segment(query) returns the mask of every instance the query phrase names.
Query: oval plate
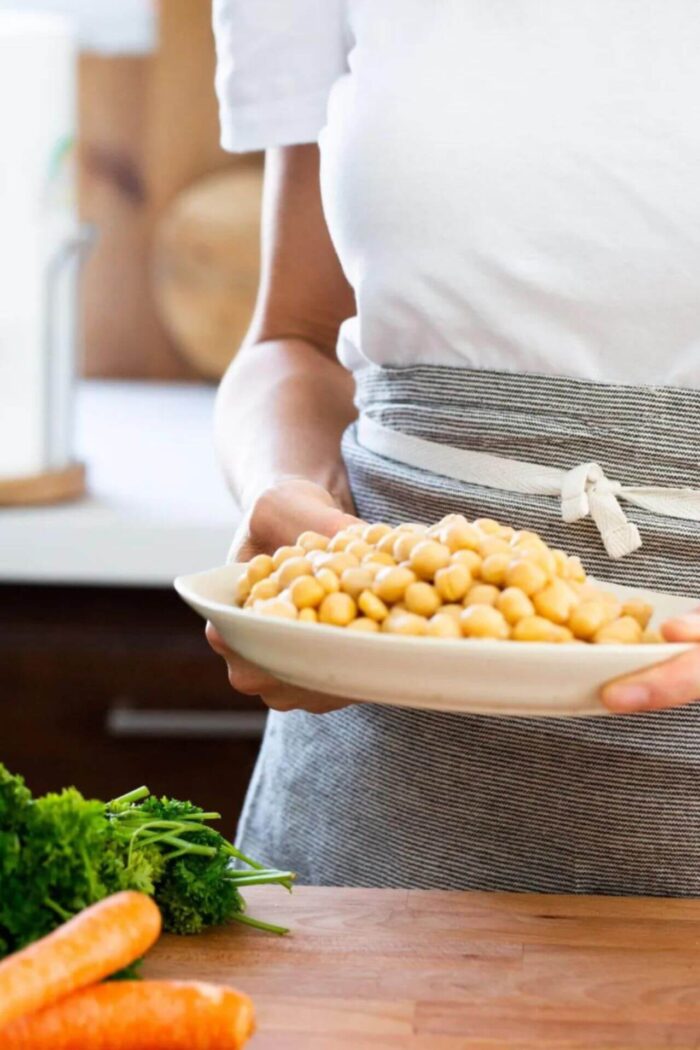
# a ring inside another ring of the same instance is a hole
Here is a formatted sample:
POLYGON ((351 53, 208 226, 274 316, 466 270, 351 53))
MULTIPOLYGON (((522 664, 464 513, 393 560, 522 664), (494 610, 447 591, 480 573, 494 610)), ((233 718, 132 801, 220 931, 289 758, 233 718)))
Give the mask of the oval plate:
MULTIPOLYGON (((473 640, 465 641, 359 633, 327 626, 274 619, 244 611, 232 605, 235 582, 246 566, 234 564, 194 575, 179 577, 175 582, 176 591, 199 615, 212 622, 230 647, 266 671, 295 686, 356 700, 416 709, 500 716, 552 717, 600 716, 608 713, 598 698, 599 689, 606 681, 662 661, 692 648, 688 644, 584 646, 473 640)), ((697 600, 616 587, 607 583, 603 586, 623 596, 642 596, 655 603, 655 623, 697 607, 697 600)))

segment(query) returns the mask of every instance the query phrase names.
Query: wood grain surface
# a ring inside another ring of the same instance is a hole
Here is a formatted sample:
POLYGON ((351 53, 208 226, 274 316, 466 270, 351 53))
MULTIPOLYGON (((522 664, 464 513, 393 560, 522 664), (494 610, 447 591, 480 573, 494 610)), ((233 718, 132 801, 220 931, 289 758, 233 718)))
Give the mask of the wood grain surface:
POLYGON ((153 286, 162 321, 183 355, 201 376, 220 379, 244 337, 252 316, 257 292, 260 250, 260 218, 263 170, 258 157, 233 169, 207 176, 180 194, 162 219, 155 236, 152 272, 153 286))
POLYGON ((0 506, 46 505, 74 500, 82 497, 86 490, 86 469, 84 464, 74 462, 59 470, 47 471, 33 476, 5 479, 0 479, 0 506))
POLYGON ((96 226, 98 238, 84 271, 82 323, 85 335, 85 374, 93 376, 176 379, 190 378, 196 375, 159 319, 151 285, 152 248, 160 219, 172 201, 183 189, 207 174, 242 163, 220 149, 218 113, 214 89, 215 53, 211 25, 211 4, 198 0, 167 0, 159 5, 159 38, 156 53, 142 56, 86 54, 81 57, 79 76, 79 197, 82 218, 96 226))
POLYGON ((252 889, 247 895, 250 914, 292 926, 291 936, 278 938, 235 926, 194 938, 164 937, 146 961, 146 977, 197 978, 234 984, 253 996, 258 1010, 258 1031, 250 1050, 344 1050, 367 1047, 373 1050, 530 1050, 535 1047, 562 1050, 656 1050, 700 1047, 700 902, 674 900, 318 888, 298 887, 291 896, 276 888, 252 889))

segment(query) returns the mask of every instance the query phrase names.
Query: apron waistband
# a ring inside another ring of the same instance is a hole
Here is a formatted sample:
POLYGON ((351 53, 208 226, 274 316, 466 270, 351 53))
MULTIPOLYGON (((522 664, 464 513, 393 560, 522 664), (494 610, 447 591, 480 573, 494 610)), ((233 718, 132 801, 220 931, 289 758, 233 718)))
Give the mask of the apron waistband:
POLYGON ((613 559, 620 559, 640 548, 642 540, 637 526, 628 520, 620 504, 621 500, 654 513, 669 517, 700 522, 700 490, 685 487, 681 488, 643 485, 630 485, 608 478, 600 465, 594 462, 583 463, 566 470, 474 450, 457 448, 404 433, 381 424, 361 412, 356 428, 357 443, 369 451, 407 466, 424 470, 460 481, 503 491, 556 497, 560 498, 562 519, 569 524, 590 516, 596 524, 608 555, 613 559))

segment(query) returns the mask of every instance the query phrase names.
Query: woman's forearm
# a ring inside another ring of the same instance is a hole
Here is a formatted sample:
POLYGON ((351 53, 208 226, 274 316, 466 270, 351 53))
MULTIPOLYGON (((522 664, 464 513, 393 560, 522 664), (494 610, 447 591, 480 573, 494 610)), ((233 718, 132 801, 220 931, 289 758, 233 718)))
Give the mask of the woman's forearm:
POLYGON ((325 487, 348 509, 349 496, 340 454, 340 442, 343 431, 355 416, 352 379, 337 361, 307 341, 295 337, 244 345, 229 369, 221 385, 217 399, 216 418, 217 445, 228 483, 242 506, 249 506, 262 490, 288 477, 302 477, 325 487))

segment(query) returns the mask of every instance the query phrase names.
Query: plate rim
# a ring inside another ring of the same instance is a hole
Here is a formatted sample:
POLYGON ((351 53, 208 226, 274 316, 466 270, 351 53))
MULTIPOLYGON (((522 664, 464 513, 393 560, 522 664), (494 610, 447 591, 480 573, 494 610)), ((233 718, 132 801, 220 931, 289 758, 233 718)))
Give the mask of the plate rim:
MULTIPOLYGON (((191 606, 195 603, 243 622, 253 620, 258 624, 272 625, 276 630, 289 631, 320 632, 327 638, 330 632, 337 638, 371 640, 372 644, 379 642, 388 647, 415 646, 415 637, 371 632, 364 633, 345 631, 331 625, 301 622, 287 619, 266 617, 252 611, 203 597, 194 591, 191 585, 193 581, 214 575, 224 570, 243 569, 245 563, 231 563, 200 572, 178 576, 172 584, 180 597, 191 606)), ((515 642, 518 653, 536 655, 568 652, 578 655, 587 652, 586 660, 594 655, 599 658, 603 652, 612 655, 621 655, 640 650, 646 653, 652 650, 659 653, 658 664, 696 648, 697 643, 646 643, 573 646, 564 643, 542 642, 515 642)), ((438 647, 441 653, 448 649, 466 652, 476 646, 488 650, 501 651, 504 644, 510 640, 421 637, 421 647, 438 647)))

